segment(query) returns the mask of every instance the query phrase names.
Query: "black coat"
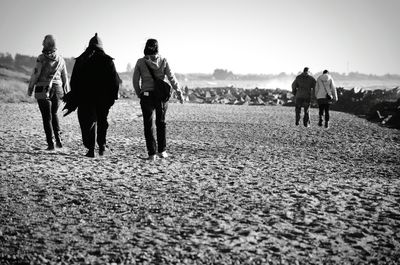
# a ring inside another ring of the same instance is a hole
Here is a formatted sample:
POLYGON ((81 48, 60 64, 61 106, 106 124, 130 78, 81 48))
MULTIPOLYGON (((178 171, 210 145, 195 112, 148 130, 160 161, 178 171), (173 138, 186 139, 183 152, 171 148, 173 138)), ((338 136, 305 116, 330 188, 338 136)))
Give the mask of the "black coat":
POLYGON ((113 58, 108 55, 101 49, 87 49, 83 54, 76 59, 72 73, 70 85, 71 89, 70 104, 78 106, 84 104, 94 104, 98 106, 104 106, 105 108, 109 108, 113 105, 115 100, 118 99, 118 92, 121 81, 115 68, 113 58))

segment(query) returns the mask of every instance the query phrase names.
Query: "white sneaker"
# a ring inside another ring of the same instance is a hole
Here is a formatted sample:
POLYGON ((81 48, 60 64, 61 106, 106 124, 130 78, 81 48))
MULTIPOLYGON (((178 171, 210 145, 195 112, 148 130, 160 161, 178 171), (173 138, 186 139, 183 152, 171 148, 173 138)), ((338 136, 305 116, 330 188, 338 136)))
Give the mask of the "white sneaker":
POLYGON ((159 156, 162 158, 167 158, 169 156, 167 152, 166 151, 162 151, 164 152, 159 153, 159 156))

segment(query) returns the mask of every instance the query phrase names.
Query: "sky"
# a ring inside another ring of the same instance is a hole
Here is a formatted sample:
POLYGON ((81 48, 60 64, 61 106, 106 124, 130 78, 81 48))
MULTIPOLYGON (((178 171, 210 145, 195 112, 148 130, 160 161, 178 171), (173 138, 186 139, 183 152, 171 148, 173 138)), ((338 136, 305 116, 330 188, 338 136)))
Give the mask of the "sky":
POLYGON ((41 53, 43 36, 50 34, 55 36, 59 53, 66 57, 77 57, 86 48, 91 37, 97 32, 103 42, 106 53, 113 57, 118 71, 125 71, 129 62, 133 68, 137 60, 142 57, 145 43, 148 38, 156 38, 159 42, 160 54, 167 58, 172 70, 177 73, 212 73, 216 68, 229 70, 236 74, 262 74, 297 73, 307 66, 314 73, 327 69, 338 73, 358 72, 368 74, 400 74, 400 0, 240 0, 140 0, 63 0, 0 0, 0 52, 17 53, 36 56, 41 53))

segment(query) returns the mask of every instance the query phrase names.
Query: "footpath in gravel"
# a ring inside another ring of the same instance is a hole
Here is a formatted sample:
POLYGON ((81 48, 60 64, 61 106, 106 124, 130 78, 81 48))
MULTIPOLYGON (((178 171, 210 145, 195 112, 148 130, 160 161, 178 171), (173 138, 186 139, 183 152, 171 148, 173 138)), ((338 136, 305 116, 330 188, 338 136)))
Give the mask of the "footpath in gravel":
POLYGON ((45 140, 39 110, 36 104, 0 104, 0 264, 400 264, 400 131, 381 127, 349 114, 332 112, 332 125, 328 130, 317 126, 317 109, 311 109, 312 127, 294 126, 294 109, 289 107, 170 104, 167 117, 168 147, 170 157, 152 162, 146 160, 141 111, 137 102, 122 99, 110 111, 108 138, 109 151, 105 156, 92 159, 83 156, 86 151, 82 145, 76 113, 60 119, 63 133, 64 148, 51 152, 45 151, 45 140))

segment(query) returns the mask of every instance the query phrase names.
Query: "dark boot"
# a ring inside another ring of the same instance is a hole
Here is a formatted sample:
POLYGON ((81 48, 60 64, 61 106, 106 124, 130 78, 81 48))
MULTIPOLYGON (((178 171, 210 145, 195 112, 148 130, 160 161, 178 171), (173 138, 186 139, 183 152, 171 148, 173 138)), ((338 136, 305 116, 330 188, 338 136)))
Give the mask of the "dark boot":
POLYGON ((106 145, 101 145, 103 146, 99 146, 99 155, 102 156, 105 154, 106 147, 104 146, 106 145))
POLYGON ((95 156, 94 149, 89 149, 89 150, 86 154, 85 156, 87 157, 94 158, 95 156))
POLYGON ((48 147, 44 150, 48 151, 52 151, 55 150, 54 145, 55 144, 50 144, 52 145, 48 145, 48 147))
POLYGON ((47 139, 47 143, 48 147, 46 149, 47 151, 51 151, 55 149, 54 147, 54 143, 53 143, 52 139, 47 139))
POLYGON ((319 119, 318 126, 322 127, 321 126, 323 125, 323 121, 322 116, 319 116, 319 119))
POLYGON ((325 128, 329 128, 329 122, 327 121, 325 121, 325 128))

